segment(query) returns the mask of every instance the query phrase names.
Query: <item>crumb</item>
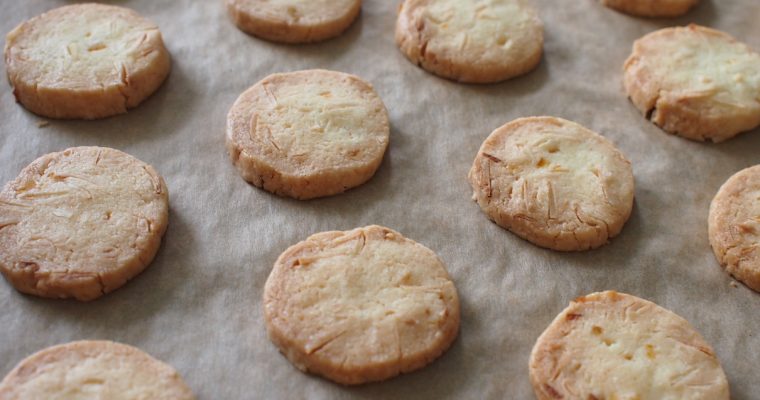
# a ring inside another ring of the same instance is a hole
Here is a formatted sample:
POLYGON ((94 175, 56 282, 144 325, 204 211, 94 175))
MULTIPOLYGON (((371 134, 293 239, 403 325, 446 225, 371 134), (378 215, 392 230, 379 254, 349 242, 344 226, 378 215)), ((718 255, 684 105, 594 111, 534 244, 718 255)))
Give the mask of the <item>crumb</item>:
POLYGON ((737 282, 732 280, 730 283, 730 287, 731 286, 734 288, 738 288, 738 284, 736 283, 737 282))
POLYGON ((38 128, 42 128, 46 127, 50 125, 50 122, 46 120, 39 120, 37 124, 38 128))

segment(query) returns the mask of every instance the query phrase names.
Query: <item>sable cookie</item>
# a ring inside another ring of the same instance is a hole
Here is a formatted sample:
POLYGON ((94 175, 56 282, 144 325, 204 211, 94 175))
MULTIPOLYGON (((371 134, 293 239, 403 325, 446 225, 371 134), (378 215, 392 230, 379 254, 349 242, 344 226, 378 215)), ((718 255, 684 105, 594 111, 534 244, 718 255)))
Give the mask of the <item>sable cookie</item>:
POLYGON ((78 119, 97 119, 123 113, 139 104, 156 90, 166 78, 170 69, 170 57, 164 46, 158 27, 131 10, 115 6, 90 3, 65 6, 50 11, 21 24, 6 36, 5 58, 9 79, 18 102, 34 113, 51 118, 78 119))
POLYGON ((664 399, 729 400, 729 389, 727 379, 713 350, 685 319, 651 302, 630 295, 607 291, 578 298, 559 314, 537 341, 530 357, 530 377, 536 396, 540 400, 573 399, 613 399, 660 400, 664 399))
POLYGON ((385 379, 421 368, 441 355, 453 342, 458 332, 460 313, 457 292, 442 263, 432 251, 392 230, 377 225, 344 232, 325 232, 317 234, 289 248, 279 257, 266 283, 264 297, 264 310, 269 336, 287 358, 299 369, 320 375, 342 384, 358 384, 385 379))
POLYGON ((562 251, 577 251, 599 247, 618 234, 631 214, 634 195, 634 180, 630 162, 605 138, 573 122, 551 117, 534 117, 515 120, 495 130, 481 146, 468 177, 474 192, 473 198, 490 219, 521 237, 539 246, 562 251))
POLYGON ((622 12, 637 16, 648 17, 676 17, 686 13, 700 1, 698 0, 600 0, 604 5, 622 12))
POLYGON ((107 341, 79 341, 47 348, 32 355, 25 359, 0 382, 0 400, 77 399, 95 399, 124 400, 144 399, 161 400, 191 400, 196 398, 177 372, 170 366, 131 346, 107 341))
POLYGON ((267 40, 286 43, 307 43, 321 41, 338 36, 350 27, 361 11, 361 0, 225 0, 229 14, 237 27, 243 31, 267 40))
POLYGON ((726 270, 737 279, 743 282, 749 287, 760 292, 760 166, 755 166, 740 171, 730 178, 720 189, 711 203, 709 217, 709 239, 717 259, 726 270))
POLYGON ((381 162, 389 141, 389 124, 385 106, 370 84, 352 75, 324 70, 309 70, 297 72, 271 75, 244 92, 236 101, 228 115, 226 145, 233 162, 245 180, 275 194, 302 199, 307 199, 338 194, 368 181, 375 173, 381 162))
POLYGON ((504 0, 484 2, 453 0, 405 0, 400 7, 395 36, 397 45, 410 60, 427 71, 445 78, 468 83, 488 83, 501 81, 532 71, 541 60, 543 44, 543 25, 534 9, 524 0, 504 0))
POLYGON ((18 177, 6 185, 0 194, 0 270, 8 281, 21 292, 51 298, 75 298, 82 301, 92 300, 120 287, 144 269, 155 256, 168 223, 168 193, 164 181, 152 167, 118 150, 96 147, 77 147, 43 156, 22 170, 18 177))
POLYGON ((723 32, 695 25, 686 27, 668 28, 651 33, 636 41, 633 50, 624 67, 624 82, 625 88, 633 103, 647 118, 666 131, 692 140, 720 142, 760 125, 760 56, 748 47, 723 32))

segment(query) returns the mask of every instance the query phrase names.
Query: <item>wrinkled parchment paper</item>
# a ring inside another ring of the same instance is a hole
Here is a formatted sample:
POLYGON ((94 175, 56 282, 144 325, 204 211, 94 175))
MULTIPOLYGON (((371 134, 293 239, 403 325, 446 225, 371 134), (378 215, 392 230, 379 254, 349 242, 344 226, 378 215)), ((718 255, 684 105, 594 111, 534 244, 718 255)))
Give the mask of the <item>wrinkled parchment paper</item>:
MULTIPOLYGON (((47 346, 79 339, 109 339, 134 345, 177 368, 201 399, 393 399, 490 398, 533 399, 527 365, 534 340, 573 297, 610 288, 652 300, 689 320, 714 347, 729 378, 734 400, 760 398, 760 295, 738 285, 719 267, 708 244, 706 219, 710 201, 722 183, 737 170, 760 162, 760 129, 719 145, 697 143, 665 134, 642 117, 623 95, 621 68, 635 39, 658 28, 694 22, 723 30, 760 50, 760 3, 756 0, 707 0, 686 16, 672 20, 639 19, 614 12, 591 0, 533 0, 546 29, 545 59, 533 73, 501 84, 481 86, 456 84, 427 74, 407 61, 393 43, 397 0, 365 0, 361 17, 342 37, 320 44, 299 46, 273 44, 241 33, 232 25, 220 0, 127 0, 109 2, 135 9, 159 25, 174 61, 169 81, 150 99, 128 114, 100 121, 54 121, 40 128, 41 119, 16 104, 6 81, 0 91, 0 181, 7 182, 39 155, 77 145, 112 146, 154 165, 167 181, 171 202, 170 226, 153 265, 123 288, 91 303, 45 300, 20 294, 0 281, 0 375, 5 375, 22 358, 47 346), (370 224, 384 224, 435 250, 445 262, 459 290, 462 304, 461 334, 450 351, 425 369, 381 383, 349 388, 298 372, 266 338, 261 306, 262 287, 277 256, 289 246, 318 231, 349 229, 370 224), (611 139, 632 161, 637 183, 635 209, 621 235, 599 250, 576 254, 563 254, 537 248, 488 221, 471 198, 466 175, 479 146, 492 130, 516 117, 548 114, 577 121, 611 139), (388 107, 392 128, 390 149, 376 176, 364 186, 335 197, 304 202, 276 197, 246 184, 233 167, 223 147, 226 112, 241 92, 270 73, 322 67, 357 74, 372 83, 388 107)), ((2 0, 0 31, 6 33, 23 20, 71 1, 58 0, 2 0)))

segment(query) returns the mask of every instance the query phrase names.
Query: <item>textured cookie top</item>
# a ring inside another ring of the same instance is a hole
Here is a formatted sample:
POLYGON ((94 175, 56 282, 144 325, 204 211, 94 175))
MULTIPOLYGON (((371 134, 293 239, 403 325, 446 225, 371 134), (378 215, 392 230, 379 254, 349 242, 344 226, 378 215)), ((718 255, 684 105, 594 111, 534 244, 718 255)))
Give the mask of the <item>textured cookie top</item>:
POLYGON ((79 341, 47 348, 25 359, 0 382, 0 400, 71 400, 94 399, 125 400, 145 399, 160 400, 191 400, 195 398, 190 390, 176 371, 168 365, 131 346, 105 341, 79 341))
POLYGON ((650 302, 633 296, 611 292, 602 292, 575 299, 551 324, 538 340, 531 354, 530 365, 531 380, 538 400, 581 399, 678 400, 683 399, 702 400, 720 400, 729 398, 729 389, 726 377, 712 349, 685 319, 650 302))
POLYGON ((403 52, 415 63, 432 72, 445 77, 465 82, 493 82, 509 78, 526 72, 534 67, 540 59, 543 43, 543 26, 534 9, 523 0, 494 0, 472 1, 450 0, 405 0, 401 6, 396 30, 396 40, 403 52))
POLYGON ((648 17, 674 17, 684 14, 699 2, 699 0, 601 0, 603 4, 623 12, 634 15, 648 17))
POLYGON ((0 194, 0 271, 21 291, 48 297, 75 297, 81 300, 93 299, 122 285, 125 281, 138 273, 152 260, 168 222, 168 198, 167 189, 162 179, 152 167, 118 150, 95 147, 78 147, 42 156, 24 169, 16 179, 8 183, 0 194))
POLYGON ((749 130, 760 124, 760 55, 725 33, 696 25, 686 27, 668 28, 651 33, 635 42, 632 54, 625 64, 624 82, 627 91, 636 107, 656 124, 667 131, 695 140, 723 141, 743 131, 749 130))
POLYGON ((459 304, 456 290, 441 262, 432 251, 392 230, 376 225, 344 232, 327 232, 316 234, 286 250, 277 261, 266 284, 264 297, 265 313, 271 338, 298 367, 327 377, 340 383, 353 384, 384 379, 422 367, 447 349, 456 336, 459 324, 459 304))
POLYGON ((605 138, 573 122, 553 117, 534 117, 515 120, 495 130, 481 146, 468 177, 474 191, 474 198, 491 219, 522 237, 540 246, 566 251, 581 250, 598 247, 619 233, 631 213, 634 193, 634 181, 630 162, 605 138))
POLYGON ((756 291, 760 291, 760 166, 755 166, 743 170, 734 175, 722 186, 712 202, 710 209, 709 222, 709 238, 717 259, 730 273, 756 291))

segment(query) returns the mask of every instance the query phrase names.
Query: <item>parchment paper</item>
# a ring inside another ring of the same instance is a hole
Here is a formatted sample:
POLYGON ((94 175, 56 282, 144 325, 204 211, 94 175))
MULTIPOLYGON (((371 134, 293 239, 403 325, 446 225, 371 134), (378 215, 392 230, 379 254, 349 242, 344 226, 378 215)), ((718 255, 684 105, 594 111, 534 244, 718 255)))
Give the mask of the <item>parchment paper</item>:
MULTIPOLYGON (((393 43, 397 0, 366 0, 359 20, 342 37, 321 44, 296 46, 274 44, 243 34, 230 23, 221 0, 123 0, 110 3, 131 7, 159 24, 174 61, 169 81, 150 99, 125 115, 98 121, 53 121, 46 127, 37 126, 41 119, 16 104, 6 81, 0 91, 0 181, 7 182, 39 155, 77 145, 98 145, 121 149, 155 166, 167 181, 171 200, 170 226, 156 260, 146 271, 119 290, 91 303, 45 300, 20 294, 0 281, 0 375, 5 375, 20 359, 47 346, 82 339, 109 339, 134 345, 176 367, 201 399, 397 399, 486 398, 533 399, 527 365, 534 340, 573 297, 610 288, 649 299, 689 320, 714 347, 729 378, 734 399, 760 399, 760 294, 738 285, 719 267, 708 244, 706 219, 710 201, 722 183, 739 169, 760 163, 760 129, 719 145, 697 143, 665 134, 642 117, 623 95, 621 69, 635 39, 658 28, 694 22, 724 30, 760 50, 760 3, 756 0, 705 0, 688 16, 672 20, 639 19, 614 12, 591 0, 534 0, 546 28, 545 58, 533 73, 501 84, 480 86, 458 84, 429 75, 406 60, 393 43), (349 389, 297 371, 266 338, 261 306, 262 287, 277 256, 289 246, 318 231, 349 229, 370 224, 384 224, 435 250, 445 262, 459 290, 462 304, 461 334, 451 349, 426 369, 383 382, 349 389), (579 122, 611 139, 632 161, 637 184, 635 209, 621 235, 600 250, 566 255, 538 248, 491 223, 472 200, 466 174, 482 141, 492 130, 516 117, 550 114, 579 122), (276 197, 246 184, 233 167, 224 149, 225 114, 241 92, 270 73, 322 67, 357 74, 372 83, 388 107, 392 126, 390 150, 376 176, 364 186, 333 198, 303 202, 276 197)), ((0 31, 7 32, 23 20, 71 1, 51 0, 1 0, 0 31)))

